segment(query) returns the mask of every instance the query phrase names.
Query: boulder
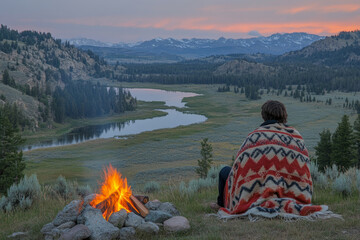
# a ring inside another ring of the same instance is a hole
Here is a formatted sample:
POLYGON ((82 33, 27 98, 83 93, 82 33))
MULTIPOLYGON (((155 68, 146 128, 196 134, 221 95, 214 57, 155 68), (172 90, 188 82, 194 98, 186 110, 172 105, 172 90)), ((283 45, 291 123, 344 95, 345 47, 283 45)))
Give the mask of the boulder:
POLYGON ((112 214, 109 219, 108 222, 112 224, 116 227, 120 228, 123 227, 126 220, 128 214, 126 210, 124 209, 121 210, 112 214))
POLYGON ((64 223, 72 221, 75 222, 80 212, 82 207, 81 205, 81 201, 79 200, 74 200, 71 202, 63 208, 63 210, 58 213, 56 217, 53 221, 54 226, 58 226, 64 223))
POLYGON ((81 213, 78 218, 77 221, 78 224, 83 224, 87 227, 88 227, 91 233, 89 240, 110 240, 118 238, 120 232, 119 228, 115 227, 110 223, 104 219, 100 210, 87 205, 81 213))
POLYGON ((61 230, 69 229, 75 226, 75 222, 71 221, 64 223, 57 227, 60 231, 61 230))
POLYGON ((169 219, 164 222, 164 229, 169 232, 176 232, 185 231, 191 228, 188 220, 185 217, 181 216, 176 216, 169 219))
POLYGON ((84 225, 82 224, 78 224, 70 229, 70 230, 62 234, 59 240, 82 240, 90 237, 91 233, 90 229, 84 225))
POLYGON ((120 239, 124 239, 128 240, 136 238, 135 237, 136 232, 135 228, 131 227, 124 227, 120 229, 120 239))
POLYGON ((157 234, 159 232, 159 228, 155 223, 151 222, 145 222, 138 226, 136 230, 142 233, 153 234, 157 234))
POLYGON ((129 212, 125 222, 125 226, 128 227, 132 227, 136 228, 137 227, 141 224, 145 222, 145 220, 141 217, 132 212, 129 212))
POLYGON ((84 199, 83 206, 87 205, 88 204, 95 198, 97 194, 94 193, 94 194, 87 195, 84 199))
POLYGON ((43 235, 47 234, 51 234, 50 233, 55 227, 53 223, 47 223, 49 224, 45 224, 40 231, 43 235))
POLYGON ((173 216, 168 213, 163 211, 157 210, 150 210, 148 215, 145 217, 145 221, 148 222, 158 223, 162 223, 166 220, 171 218, 173 216))
POLYGON ((161 202, 158 200, 153 200, 155 201, 150 201, 144 205, 150 210, 158 210, 159 206, 160 208, 161 202))
POLYGON ((158 209, 159 210, 166 212, 172 215, 173 216, 179 216, 180 214, 180 213, 173 204, 169 202, 164 202, 166 203, 161 203, 158 209))

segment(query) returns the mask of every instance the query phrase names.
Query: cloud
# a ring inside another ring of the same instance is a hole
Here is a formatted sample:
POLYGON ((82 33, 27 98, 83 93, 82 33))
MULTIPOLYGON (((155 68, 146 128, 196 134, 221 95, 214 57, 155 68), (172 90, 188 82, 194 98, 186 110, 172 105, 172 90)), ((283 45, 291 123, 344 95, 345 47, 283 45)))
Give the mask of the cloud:
POLYGON ((339 4, 331 5, 309 4, 311 5, 282 9, 278 12, 280 13, 287 14, 296 14, 305 12, 322 13, 350 13, 358 11, 360 8, 360 4, 339 4))
POLYGON ((250 31, 248 33, 249 36, 253 36, 257 37, 262 36, 258 31, 254 30, 250 31))

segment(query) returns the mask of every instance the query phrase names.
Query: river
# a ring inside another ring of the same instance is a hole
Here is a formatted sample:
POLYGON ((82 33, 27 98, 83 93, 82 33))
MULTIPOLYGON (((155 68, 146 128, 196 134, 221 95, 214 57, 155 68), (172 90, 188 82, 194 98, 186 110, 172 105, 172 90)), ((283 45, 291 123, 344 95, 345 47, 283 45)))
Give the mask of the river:
MULTIPOLYGON (((207 119, 204 115, 192 114, 178 111, 174 109, 163 109, 159 110, 168 113, 165 116, 121 122, 117 122, 98 125, 91 125, 73 129, 72 131, 57 138, 29 145, 23 147, 23 151, 33 150, 36 149, 61 146, 77 144, 87 141, 104 138, 122 138, 126 139, 126 136, 143 133, 142 132, 171 128, 205 122, 207 119)), ((186 97, 191 97, 198 96, 198 94, 194 93, 174 91, 168 91, 155 89, 135 88, 128 88, 127 91, 130 91, 131 95, 139 100, 148 102, 155 101, 161 101, 165 103, 165 105, 171 107, 186 108, 186 103, 182 100, 186 97)))

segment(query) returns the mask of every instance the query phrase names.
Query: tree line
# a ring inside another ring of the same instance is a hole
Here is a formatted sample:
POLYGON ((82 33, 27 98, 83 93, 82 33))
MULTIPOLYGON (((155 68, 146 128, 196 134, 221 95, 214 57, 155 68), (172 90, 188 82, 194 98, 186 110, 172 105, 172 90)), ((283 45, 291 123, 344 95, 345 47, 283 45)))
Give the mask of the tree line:
POLYGON ((75 118, 81 118, 102 116, 103 115, 113 113, 121 113, 125 111, 131 111, 135 109, 137 103, 136 99, 132 97, 130 93, 119 87, 118 92, 114 87, 108 88, 99 84, 93 85, 89 82, 78 81, 76 82, 71 82, 66 85, 64 89, 57 87, 53 94, 53 99, 51 104, 54 115, 54 120, 59 123, 63 123, 66 117, 75 118))
POLYGON ((352 126, 347 115, 344 115, 341 121, 333 134, 329 129, 323 130, 320 134, 320 140, 315 148, 316 160, 318 164, 320 171, 335 164, 342 169, 345 170, 351 167, 356 166, 360 167, 360 114, 357 118, 352 126))

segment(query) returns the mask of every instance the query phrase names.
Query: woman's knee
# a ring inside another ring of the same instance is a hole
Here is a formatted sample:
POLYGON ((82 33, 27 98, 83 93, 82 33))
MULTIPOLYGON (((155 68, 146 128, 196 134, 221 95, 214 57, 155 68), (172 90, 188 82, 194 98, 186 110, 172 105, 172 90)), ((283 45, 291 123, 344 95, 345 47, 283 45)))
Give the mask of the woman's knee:
POLYGON ((228 176, 231 170, 231 167, 227 166, 226 166, 222 168, 219 173, 219 178, 225 178, 225 180, 228 176))

